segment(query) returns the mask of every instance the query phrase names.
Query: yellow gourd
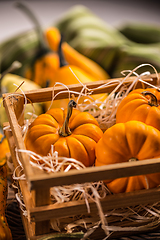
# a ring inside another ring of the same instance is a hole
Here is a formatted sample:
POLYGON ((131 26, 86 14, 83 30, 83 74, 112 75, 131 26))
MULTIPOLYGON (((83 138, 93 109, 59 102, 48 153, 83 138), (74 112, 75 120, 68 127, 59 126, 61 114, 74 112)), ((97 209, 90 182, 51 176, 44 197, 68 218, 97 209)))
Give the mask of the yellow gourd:
POLYGON ((116 115, 116 122, 126 122, 132 120, 137 120, 143 122, 156 128, 160 131, 160 91, 155 88, 147 88, 145 89, 136 89, 132 91, 123 99, 118 107, 116 115))
MULTIPOLYGON (((93 77, 97 80, 104 80, 109 78, 109 76, 105 70, 95 62, 87 57, 83 55, 73 48, 66 42, 63 42, 61 46, 64 57, 68 64, 77 66, 78 67, 93 77)), ((57 52, 58 50, 58 45, 59 47, 58 41, 58 39, 60 44, 61 36, 61 35, 58 29, 54 27, 49 27, 51 28, 46 29, 45 33, 50 49, 57 52)))
MULTIPOLYGON (((68 64, 65 59, 62 50, 62 38, 59 45, 59 52, 58 50, 59 55, 59 59, 60 65, 56 72, 55 73, 53 79, 52 77, 52 81, 50 78, 49 87, 53 87, 57 82, 61 83, 67 86, 75 84, 81 83, 85 85, 85 83, 94 82, 98 80, 92 75, 91 75, 85 71, 81 68, 73 64, 68 64)), ((55 99, 57 101, 53 101, 51 108, 59 107, 66 108, 67 108, 68 103, 68 99, 57 100, 55 99)), ((107 94, 99 94, 97 95, 92 95, 93 99, 103 98, 104 100, 107 96, 107 94)), ((46 110, 48 110, 48 107, 50 107, 51 102, 46 102, 45 105, 46 110)), ((85 97, 80 100, 83 101, 85 97)))
MULTIPOLYGON (((117 123, 105 131, 102 137, 99 141, 96 146, 96 159, 95 166, 100 166, 112 164, 117 164, 125 162, 136 161, 142 161, 146 159, 152 159, 160 156, 160 133, 157 129, 142 122, 134 120, 123 123, 117 123)), ((157 187, 160 183, 160 173, 153 173, 155 174, 150 174, 134 176, 127 177, 110 180, 104 181, 107 185, 111 192, 115 193, 126 192, 130 192, 138 190, 157 187)))

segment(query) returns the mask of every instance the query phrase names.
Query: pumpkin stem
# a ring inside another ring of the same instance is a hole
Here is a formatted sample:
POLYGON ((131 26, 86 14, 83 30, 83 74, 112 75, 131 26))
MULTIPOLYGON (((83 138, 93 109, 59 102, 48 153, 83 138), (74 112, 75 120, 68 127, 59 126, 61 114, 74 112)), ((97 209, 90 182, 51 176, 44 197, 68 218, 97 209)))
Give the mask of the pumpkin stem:
POLYGON ((73 107, 76 107, 77 103, 73 100, 70 100, 69 104, 68 102, 67 115, 62 127, 59 129, 59 135, 65 137, 69 136, 70 134, 71 136, 71 131, 69 127, 69 120, 72 114, 73 107))
POLYGON ((156 106, 157 108, 159 104, 158 103, 157 97, 152 93, 148 91, 144 91, 143 90, 142 95, 146 96, 149 95, 150 97, 149 101, 148 99, 148 104, 151 106, 156 106))

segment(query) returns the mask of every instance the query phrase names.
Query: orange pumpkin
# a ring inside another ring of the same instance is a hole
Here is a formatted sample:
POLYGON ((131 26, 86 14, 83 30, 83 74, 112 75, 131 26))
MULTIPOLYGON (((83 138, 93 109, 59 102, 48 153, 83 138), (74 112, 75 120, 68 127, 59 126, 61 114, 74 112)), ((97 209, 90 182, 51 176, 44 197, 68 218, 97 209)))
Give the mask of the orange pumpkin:
POLYGON ((103 134, 102 130, 99 128, 98 123, 94 117, 90 114, 86 112, 81 112, 77 109, 73 109, 77 104, 72 100, 68 103, 68 109, 62 110, 64 109, 57 108, 51 109, 44 114, 39 115, 30 126, 25 139, 26 148, 37 153, 41 155, 47 155, 51 149, 51 145, 54 145, 54 150, 58 152, 59 156, 73 158, 81 162, 86 166, 92 166, 95 160, 95 148, 96 144, 102 136, 103 134))
POLYGON ((149 88, 145 89, 137 89, 132 91, 123 99, 118 107, 116 115, 116 121, 117 123, 122 122, 124 122, 132 120, 136 120, 141 121, 156 128, 160 131, 160 93, 157 89, 153 88, 149 88))
MULTIPOLYGON (((82 69, 84 68, 77 67, 77 66, 73 64, 73 65, 66 63, 62 50, 62 38, 59 45, 59 57, 60 65, 56 72, 55 70, 54 77, 51 79, 50 77, 49 86, 49 87, 53 87, 55 84, 55 83, 59 82, 63 84, 68 86, 73 84, 77 84, 80 82, 79 81, 83 84, 96 81, 96 78, 92 75, 91 75, 82 69)), ((50 102, 46 102, 45 105, 45 110, 48 110, 48 107, 49 109, 51 104, 52 109, 53 108, 60 107, 67 108, 68 102, 68 100, 66 99, 56 100, 56 97, 55 99, 52 103, 50 102)), ((108 94, 95 94, 97 95, 92 95, 93 99, 106 99, 107 95, 108 94)), ((87 97, 81 97, 81 99, 82 103, 84 99, 87 100, 87 97)))
MULTIPOLYGON (((119 163, 131 161, 141 161, 145 159, 151 159, 160 156, 160 131, 153 127, 139 121, 129 121, 125 123, 118 123, 107 129, 104 133, 103 137, 99 141, 96 146, 96 157, 95 166, 99 166, 119 163)), ((126 177, 108 181, 104 181, 107 185, 111 192, 116 193, 125 192, 129 192, 137 190, 157 187, 160 183, 160 173, 154 173, 154 174, 126 177)))

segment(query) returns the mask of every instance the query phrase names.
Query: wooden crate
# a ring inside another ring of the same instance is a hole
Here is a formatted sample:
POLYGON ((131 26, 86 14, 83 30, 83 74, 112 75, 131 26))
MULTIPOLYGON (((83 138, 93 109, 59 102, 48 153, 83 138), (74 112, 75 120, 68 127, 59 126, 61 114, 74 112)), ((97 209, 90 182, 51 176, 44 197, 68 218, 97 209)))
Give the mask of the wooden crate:
MULTIPOLYGON (((86 203, 83 201, 72 201, 55 205, 50 203, 50 188, 55 186, 68 185, 78 183, 93 182, 106 179, 110 179, 160 172, 160 159, 158 158, 150 160, 149 159, 142 161, 130 162, 100 167, 90 168, 91 167, 81 170, 74 170, 63 173, 62 172, 56 173, 47 173, 32 167, 29 162, 27 154, 23 152, 19 152, 19 158, 24 168, 24 172, 27 180, 19 180, 19 184, 27 211, 28 215, 28 218, 23 217, 24 228, 25 228, 27 239, 37 239, 43 236, 51 236, 50 223, 50 219, 54 217, 55 219, 84 214, 88 214, 86 203)), ((6 129, 5 132, 9 145, 12 159, 15 169, 18 165, 15 151, 15 147, 18 149, 25 149, 20 126, 24 124, 24 118, 19 118, 22 112, 24 105, 24 97, 13 94, 4 94, 4 104, 8 118, 11 131, 6 129)), ((113 209, 122 208, 128 206, 133 206, 141 204, 146 204, 158 202, 160 199, 160 188, 154 188, 156 189, 143 190, 129 193, 125 193, 113 195, 108 195, 105 199, 101 200, 101 205, 104 212, 113 209)), ((53 88, 45 88, 38 90, 25 92, 26 98, 33 103, 40 102, 51 101, 53 88)), ((96 94, 106 92, 110 92, 115 88, 116 83, 111 87, 98 88, 93 92, 96 94)), ((89 88, 94 88, 100 86, 110 80, 105 80, 87 84, 85 85, 89 88)), ((157 85, 157 77, 155 73, 151 75, 143 78, 147 81, 150 81, 150 77, 154 80, 150 83, 157 85)), ((98 214, 96 203, 91 201, 90 203, 90 207, 92 214, 98 214)), ((69 86, 69 89, 75 91, 80 92, 83 87, 79 84, 69 86)), ((100 239, 104 232, 102 231, 97 233, 92 239, 100 239)), ((55 94, 66 89, 63 87, 57 86, 55 89, 55 94)), ((67 98, 69 94, 65 93, 58 95, 57 99, 67 98)), ((130 77, 127 81, 133 81, 136 77, 130 77)), ((123 80, 123 78, 119 78, 118 80, 123 80)), ((17 169, 17 175, 19 170, 17 169)))

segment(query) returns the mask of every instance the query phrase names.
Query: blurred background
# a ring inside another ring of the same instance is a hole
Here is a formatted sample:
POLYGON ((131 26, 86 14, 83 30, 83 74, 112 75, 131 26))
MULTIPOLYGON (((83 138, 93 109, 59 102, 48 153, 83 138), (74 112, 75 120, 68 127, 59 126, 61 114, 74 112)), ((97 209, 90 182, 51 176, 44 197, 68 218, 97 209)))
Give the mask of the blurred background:
MULTIPOLYGON (((136 0, 132 1, 122 0, 62 0, 28 1, 20 0, 30 8, 38 20, 43 30, 50 26, 56 26, 64 36, 63 41, 65 41, 76 50, 99 64, 102 68, 106 70, 110 77, 119 77, 122 70, 127 69, 132 69, 143 63, 152 64, 160 73, 160 1, 154 0, 136 0), (83 6, 83 8, 76 8, 76 6, 83 6), (71 16, 69 22, 67 19, 69 15, 71 16)), ((34 56, 39 39, 37 34, 32 32, 25 37, 18 38, 19 35, 36 29, 32 20, 28 18, 25 13, 15 6, 18 1, 0 1, 0 42, 5 44, 2 44, 1 59, 1 71, 3 71, 16 59, 22 62, 24 68, 26 64, 26 60, 28 61, 34 56), (17 40, 12 38, 17 35, 17 40), (6 43, 10 38, 10 44, 6 43), (23 44, 25 40, 25 45, 23 44)), ((24 76, 24 69, 23 67, 21 73, 17 72, 20 75, 24 76)))
MULTIPOLYGON (((127 22, 140 22, 152 24, 160 25, 160 1, 154 0, 136 0, 132 1, 128 0, 74 0, 47 0, 43 1, 33 0, 31 1, 26 1, 29 7, 31 7, 38 18, 43 27, 45 27, 55 22, 61 18, 65 12, 69 10, 73 6, 80 4, 86 6, 98 16, 105 21, 115 27, 118 27, 123 24, 127 22)), ((14 7, 16 1, 0 1, 0 42, 16 34, 33 28, 33 25, 22 12, 14 7)))

